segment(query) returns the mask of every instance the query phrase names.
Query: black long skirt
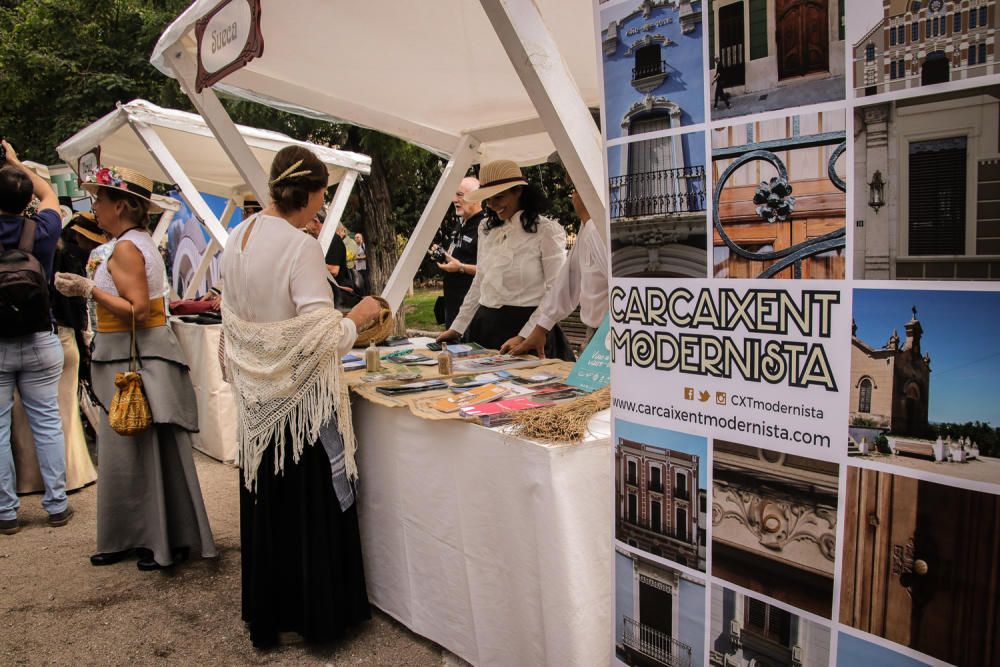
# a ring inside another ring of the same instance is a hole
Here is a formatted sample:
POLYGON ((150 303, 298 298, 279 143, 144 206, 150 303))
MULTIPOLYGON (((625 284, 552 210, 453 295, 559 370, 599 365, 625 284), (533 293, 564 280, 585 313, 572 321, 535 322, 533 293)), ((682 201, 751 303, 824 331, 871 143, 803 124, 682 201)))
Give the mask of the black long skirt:
POLYGON ((370 610, 366 590, 356 505, 342 513, 333 488, 329 460, 321 442, 305 447, 298 464, 293 462, 290 447, 286 447, 284 473, 276 476, 273 466, 273 443, 265 453, 259 468, 255 492, 250 492, 240 483, 240 500, 242 564, 242 618, 247 623, 254 646, 262 648, 277 644, 279 632, 297 632, 309 643, 325 643, 342 637, 348 628, 370 618, 370 610))
MULTIPOLYGON (((480 305, 465 333, 463 340, 477 343, 489 349, 498 349, 509 339, 518 335, 537 307, 502 306, 498 308, 492 308, 480 305)), ((576 361, 570 343, 557 323, 549 333, 546 341, 545 352, 546 358, 556 358, 566 361, 576 361)))

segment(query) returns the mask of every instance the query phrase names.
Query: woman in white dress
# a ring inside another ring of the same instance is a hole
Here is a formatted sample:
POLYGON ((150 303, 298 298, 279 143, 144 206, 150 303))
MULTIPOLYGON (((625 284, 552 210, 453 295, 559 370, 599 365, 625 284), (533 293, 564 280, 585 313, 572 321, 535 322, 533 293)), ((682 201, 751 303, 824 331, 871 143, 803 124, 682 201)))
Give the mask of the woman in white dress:
POLYGON ((350 404, 339 358, 352 348, 358 330, 378 316, 379 304, 369 296, 345 316, 335 309, 321 245, 302 230, 322 206, 328 182, 326 166, 307 149, 293 146, 279 152, 272 163, 269 187, 272 203, 236 228, 228 240, 220 265, 225 286, 222 305, 227 370, 235 391, 238 415, 242 566, 242 615, 256 648, 277 644, 280 633, 295 632, 312 644, 337 639, 349 627, 370 617, 364 577, 353 484, 356 473, 350 404))

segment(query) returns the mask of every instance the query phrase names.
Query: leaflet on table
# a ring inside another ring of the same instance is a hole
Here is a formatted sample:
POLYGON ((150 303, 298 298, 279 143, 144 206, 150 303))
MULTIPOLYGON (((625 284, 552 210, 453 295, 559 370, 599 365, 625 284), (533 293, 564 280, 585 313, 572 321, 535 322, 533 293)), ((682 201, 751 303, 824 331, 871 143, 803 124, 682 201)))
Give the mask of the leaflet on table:
POLYGON ((425 355, 417 353, 407 354, 394 357, 388 361, 404 365, 413 365, 432 366, 437 365, 437 361, 425 355))
POLYGON ((446 388, 447 384, 443 380, 434 379, 430 380, 396 385, 381 386, 376 388, 377 392, 387 395, 392 395, 421 392, 426 391, 446 388))
POLYGON ((352 354, 348 354, 340 358, 345 371, 351 371, 365 368, 365 360, 352 354))
POLYGON ((466 417, 480 417, 497 415, 503 413, 513 412, 544 407, 552 404, 548 402, 538 402, 529 397, 519 397, 510 399, 503 400, 461 408, 460 413, 466 417))
POLYGON ((452 378, 452 391, 461 392, 466 391, 471 388, 500 381, 507 379, 513 379, 512 374, 506 371, 500 371, 493 373, 485 373, 472 376, 462 376, 452 378))
POLYGON ((463 358, 481 354, 487 352, 487 349, 477 343, 463 343, 459 344, 448 344, 447 349, 451 354, 457 358, 463 358))
POLYGON ((608 386, 611 380, 611 358, 609 330, 609 315, 606 315, 601 324, 577 361, 567 379, 568 384, 585 389, 589 392, 608 386))
POLYGON ((456 395, 440 399, 431 403, 430 407, 441 412, 450 413, 457 411, 462 408, 498 400, 509 393, 505 387, 493 384, 489 384, 477 387, 456 395))
POLYGON ((455 363, 455 368, 456 372, 473 372, 485 370, 502 370, 532 366, 538 364, 538 360, 532 357, 528 357, 505 355, 493 355, 493 356, 471 359, 466 359, 455 363))

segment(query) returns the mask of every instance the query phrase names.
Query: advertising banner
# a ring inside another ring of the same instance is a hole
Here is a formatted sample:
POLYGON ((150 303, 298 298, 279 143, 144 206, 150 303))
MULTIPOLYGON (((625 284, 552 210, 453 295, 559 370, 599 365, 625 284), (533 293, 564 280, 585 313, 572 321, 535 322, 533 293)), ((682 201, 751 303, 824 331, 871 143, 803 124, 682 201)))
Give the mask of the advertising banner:
POLYGON ((1000 349, 1000 97, 1000 52, 994 51, 1000 16, 995 0, 913 2, 900 0, 599 0, 594 3, 603 86, 602 127, 605 147, 612 278, 606 346, 611 359, 614 485, 614 620, 609 632, 615 664, 676 666, 1000 665, 1000 349))

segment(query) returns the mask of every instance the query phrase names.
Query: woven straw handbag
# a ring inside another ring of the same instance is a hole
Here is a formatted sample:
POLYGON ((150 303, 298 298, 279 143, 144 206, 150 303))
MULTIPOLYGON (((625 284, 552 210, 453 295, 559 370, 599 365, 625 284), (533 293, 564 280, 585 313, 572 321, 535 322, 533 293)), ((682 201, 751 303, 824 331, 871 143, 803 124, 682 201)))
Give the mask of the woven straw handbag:
POLYGON ((374 299, 379 302, 381 309, 377 318, 371 323, 358 332, 359 333, 353 347, 367 347, 372 340, 378 345, 391 335, 395 326, 395 322, 391 308, 388 302, 383 298, 379 296, 373 296, 374 299))
POLYGON ((134 308, 132 314, 131 344, 129 371, 116 373, 115 382, 116 390, 111 403, 108 416, 109 424, 114 431, 123 436, 132 436, 140 433, 152 425, 151 409, 144 393, 142 381, 139 371, 140 365, 137 353, 134 308))

